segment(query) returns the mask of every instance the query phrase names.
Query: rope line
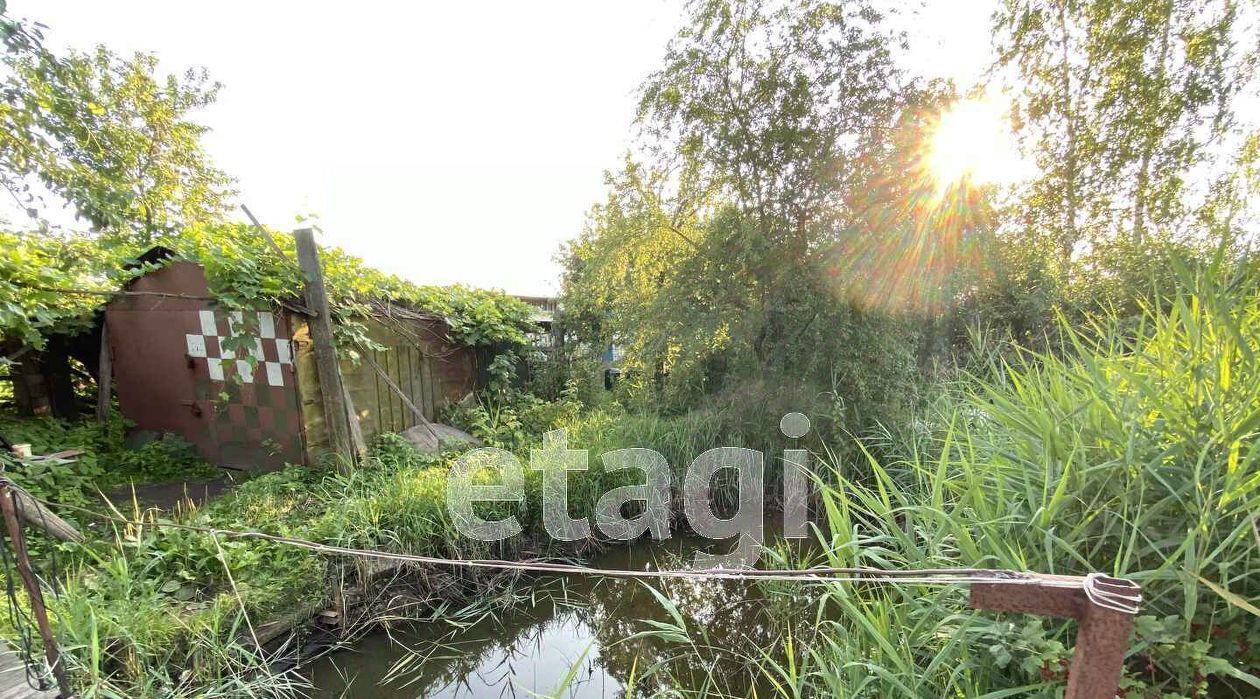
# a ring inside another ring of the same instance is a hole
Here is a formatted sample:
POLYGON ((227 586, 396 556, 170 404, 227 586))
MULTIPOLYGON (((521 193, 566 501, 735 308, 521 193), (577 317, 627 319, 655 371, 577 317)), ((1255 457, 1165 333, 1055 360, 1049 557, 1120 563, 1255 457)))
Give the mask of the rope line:
MULTIPOLYGON (((257 531, 240 531, 161 521, 137 521, 105 514, 75 505, 59 504, 59 508, 75 511, 97 519, 127 526, 177 529, 236 539, 260 540, 302 548, 319 553, 457 568, 490 569, 559 574, 570 574, 620 578, 655 579, 672 578, 738 580, 770 580, 812 582, 838 581, 949 585, 970 583, 1035 585, 1080 589, 1084 582, 1040 577, 1033 574, 1009 570, 970 568, 944 568, 893 570, 863 567, 814 567, 806 569, 771 570, 725 568, 636 570, 599 568, 583 565, 534 559, 515 561, 499 559, 457 559, 341 546, 257 531)), ((52 510, 53 504, 36 499, 39 503, 52 510)))
MULTIPOLYGON (((1050 577, 1014 570, 970 568, 936 568, 895 570, 864 567, 838 567, 818 566, 805 569, 760 570, 731 568, 642 570, 597 568, 585 565, 533 559, 515 561, 499 559, 457 559, 341 546, 251 530, 241 531, 162 521, 137 521, 102 513, 83 507, 64 503, 55 505, 22 492, 50 511, 56 507, 81 513, 93 518, 131 527, 146 527, 187 530, 217 537, 265 541, 305 549, 317 553, 455 568, 506 570, 525 572, 631 579, 708 579, 741 581, 768 580, 799 582, 862 582, 887 584, 954 585, 974 583, 1047 587, 1082 590, 1091 604, 1127 615, 1136 615, 1142 599, 1140 589, 1128 581, 1093 572, 1082 578, 1050 577)), ((21 489, 10 481, 9 488, 21 489)))

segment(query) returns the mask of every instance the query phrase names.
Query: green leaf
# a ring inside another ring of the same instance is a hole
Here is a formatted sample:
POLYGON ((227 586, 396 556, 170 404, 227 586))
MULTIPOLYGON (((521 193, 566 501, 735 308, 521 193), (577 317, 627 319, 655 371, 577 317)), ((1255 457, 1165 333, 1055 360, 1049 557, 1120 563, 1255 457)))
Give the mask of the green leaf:
POLYGON ((1200 576, 1198 580, 1223 599, 1230 604, 1255 616, 1260 617, 1260 608, 1238 595, 1227 590, 1219 585, 1200 576))

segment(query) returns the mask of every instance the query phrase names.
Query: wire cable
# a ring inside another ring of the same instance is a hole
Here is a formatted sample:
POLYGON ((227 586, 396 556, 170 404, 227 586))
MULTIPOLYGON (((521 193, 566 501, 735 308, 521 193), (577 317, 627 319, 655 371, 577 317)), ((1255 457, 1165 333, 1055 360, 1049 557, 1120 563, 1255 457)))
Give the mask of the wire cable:
POLYGON ((950 585, 974 583, 1048 586, 1080 589, 1084 586, 1081 580, 1047 578, 1030 573, 1008 570, 971 568, 945 568, 894 570, 863 567, 816 567, 804 569, 769 570, 728 568, 635 570, 598 568, 583 565, 534 559, 515 561, 499 559, 459 559, 341 546, 256 531, 241 531, 162 521, 137 521, 105 514, 75 505, 63 504, 57 506, 35 499, 46 507, 70 510, 101 520, 127 526, 178 529, 228 538, 260 540, 297 547, 320 553, 445 567, 506 570, 541 573, 582 575, 617 578, 672 579, 768 580, 806 582, 876 582, 929 585, 950 585))
MULTIPOLYGON (((45 663, 38 659, 35 647, 33 630, 36 626, 35 622, 22 606, 15 583, 16 567, 6 527, 0 527, 0 566, 3 570, 7 611, 11 625, 16 633, 17 655, 23 666, 25 683, 35 691, 46 691, 55 686, 50 670, 45 663)), ((10 494, 0 494, 0 497, 6 497, 10 494)), ((14 497, 15 502, 19 499, 14 497)))

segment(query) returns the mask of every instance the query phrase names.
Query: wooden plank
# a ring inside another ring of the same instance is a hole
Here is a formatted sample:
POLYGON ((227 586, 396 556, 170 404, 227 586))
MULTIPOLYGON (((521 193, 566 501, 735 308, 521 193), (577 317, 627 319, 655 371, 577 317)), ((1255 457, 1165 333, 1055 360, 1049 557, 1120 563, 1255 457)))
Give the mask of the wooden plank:
POLYGON ((0 505, 8 534, 14 566, 26 590, 31 614, 38 628, 49 667, 56 680, 61 695, 68 698, 73 694, 62 663, 59 648, 51 627, 39 582, 31 567, 22 527, 17 513, 18 501, 14 495, 19 489, 10 485, 6 482, 0 482, 0 505))
POLYGON ((59 696, 57 691, 51 689, 42 691, 34 689, 27 684, 25 674, 25 667, 16 652, 0 644, 0 699, 53 699, 59 696))
POLYGON ((424 415, 430 420, 434 419, 435 415, 436 389, 432 370, 432 366, 430 357, 422 354, 422 361, 420 369, 422 403, 424 415))
MULTIPOLYGON (((46 534, 61 541, 74 542, 83 542, 83 536, 78 530, 55 513, 45 507, 25 490, 15 485, 5 475, 0 475, 0 496, 8 499, 10 495, 16 503, 15 513, 22 523, 41 530, 46 534)), ((61 463, 70 463, 68 460, 61 463)))
POLYGON ((344 398, 349 418, 349 423, 351 442, 355 453, 360 460, 366 456, 367 451, 360 421, 351 396, 345 382, 342 383, 344 398))
POLYGON ((293 339, 294 373, 302 424, 301 432, 305 451, 305 459, 308 464, 317 463, 320 453, 329 443, 323 410, 322 397, 309 334, 309 319, 293 316, 296 321, 293 327, 293 339))

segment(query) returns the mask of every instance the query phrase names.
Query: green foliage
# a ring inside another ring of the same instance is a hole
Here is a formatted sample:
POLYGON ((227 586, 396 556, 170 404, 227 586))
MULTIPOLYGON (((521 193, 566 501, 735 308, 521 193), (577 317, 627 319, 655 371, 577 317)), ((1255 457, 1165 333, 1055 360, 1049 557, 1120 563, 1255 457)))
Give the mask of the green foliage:
POLYGON ((0 418, 0 434, 13 443, 30 443, 35 454, 48 454, 71 449, 84 451, 67 464, 51 464, 13 459, 5 455, 6 474, 38 497, 81 506, 96 501, 97 491, 128 484, 212 476, 220 472, 201 459, 191 444, 173 435, 164 435, 133 450, 124 445, 125 421, 114 413, 104 433, 93 419, 74 422, 52 418, 0 418))
POLYGON ((135 250, 192 222, 219 219, 228 206, 230 179, 211 165, 199 142, 206 128, 190 120, 187 114, 213 103, 218 89, 201 69, 180 76, 160 76, 157 57, 146 53, 123 59, 101 46, 91 53, 68 52, 59 56, 45 47, 40 25, 7 17, 5 3, 0 3, 0 32, 5 46, 0 62, 0 183, 36 224, 36 230, 21 234, 0 231, 0 335, 40 349, 50 332, 75 333, 88 325, 101 297, 57 293, 59 289, 112 290, 130 275, 122 267, 135 250), (93 236, 53 233, 42 215, 50 199, 63 201, 93 228, 93 236))
MULTIPOLYGON (((308 584, 323 574, 323 564, 308 553, 258 542, 233 541, 198 532, 165 529, 158 536, 151 530, 106 532, 106 538, 89 542, 89 554, 52 603, 56 625, 72 675, 88 691, 104 696, 150 697, 235 696, 298 696, 296 679, 272 672, 266 656, 247 647, 251 626, 246 614, 266 614, 322 598, 323 590, 308 584)), ((194 515, 190 523, 207 523, 205 515, 194 515)), ((218 525, 235 524, 229 519, 218 525)))
MULTIPOLYGON (((1260 378, 1250 357, 1260 350, 1260 284, 1246 265, 1223 259, 1215 269, 1180 272, 1184 291, 1165 305, 1144 307, 1139 327, 1120 314, 1098 318, 1089 335, 1064 325, 1061 336, 1078 345, 1070 354, 1012 355, 998 376, 960 381, 941 396, 924 421, 896 433, 898 457, 837 464, 820 478, 823 546, 795 563, 914 568, 986 566, 1071 574, 1100 570, 1137 579, 1147 597, 1123 686, 1129 699, 1204 695, 1230 684, 1244 690, 1252 685, 1244 674, 1259 667, 1256 618, 1237 602, 1257 596, 1253 520, 1260 498, 1254 425, 1260 378)), ((980 696, 994 692, 1046 694, 1062 686, 1071 625, 1031 620, 1013 621, 968 611, 964 594, 956 589, 849 585, 839 581, 814 587, 790 603, 815 605, 791 633, 789 646, 739 658, 745 672, 770 676, 782 696, 980 696)), ((422 456, 396 436, 374 442, 368 467, 345 475, 295 469, 260 477, 184 521, 225 528, 256 528, 353 546, 465 557, 492 553, 454 534, 443 504, 448 459, 422 456)), ((108 638, 146 639, 143 651, 129 639, 110 647, 94 681, 132 688, 155 676, 170 686, 189 653, 204 652, 188 629, 222 629, 237 614, 215 542, 203 534, 147 530, 139 540, 103 552, 94 572, 71 585, 76 612, 74 633, 108 628, 108 638)), ((551 404, 518 397, 497 407, 512 414, 512 430, 478 430, 525 457, 541 432, 564 427, 571 447, 599 453, 626 445, 661 450, 676 470, 710 446, 762 439, 735 414, 693 412, 676 418, 587 409, 572 400, 551 404)), ((313 556, 256 542, 236 542, 223 550, 247 609, 262 614, 311 598, 311 581, 329 573, 313 556)), ((571 514, 586 517, 598 495, 623 482, 593 464, 572 481, 571 514)), ((528 473, 526 505, 495 510, 520 516, 528 537, 540 531, 539 477, 528 473)), ((227 663, 199 666, 198 686, 214 686, 234 671, 227 663)), ((696 647, 683 632, 679 655, 747 652, 696 647)), ((89 662, 92 656, 76 652, 75 663, 89 662)), ((493 414, 483 405, 468 413, 493 414)))
POLYGON ((106 472, 92 459, 64 464, 37 462, 26 462, 6 454, 0 454, 0 461, 7 476, 37 497, 52 499, 73 504, 87 504, 93 490, 104 478, 106 472))
POLYGON ((219 470, 203 461, 192 444, 175 435, 164 434, 135 449, 112 450, 106 457, 112 478, 128 482, 158 482, 179 478, 218 476, 219 470))
MULTIPOLYGON (((302 683, 266 670, 266 655, 248 649, 249 621, 255 625, 319 603, 332 594, 338 577, 353 585, 357 569, 343 560, 323 557, 307 550, 262 541, 236 540, 200 531, 145 527, 111 531, 89 530, 90 542, 73 553, 77 568, 68 575, 62 593, 52 601, 56 625, 78 683, 86 690, 108 696, 147 697, 205 696, 208 691, 239 697, 248 692, 225 689, 243 684, 284 695, 302 683)), ((427 457, 396 436, 384 436, 373 443, 366 467, 344 474, 295 467, 254 478, 204 508, 170 515, 183 524, 220 529, 259 530, 344 545, 450 557, 485 557, 491 553, 484 543, 465 539, 456 532, 446 511, 444 494, 451 455, 427 457)), ((539 508, 532 506, 521 516, 532 538, 541 528, 539 508)), ((131 516, 162 519, 169 515, 149 511, 131 516)), ((539 484, 531 480, 528 497, 537 501, 539 484)), ((443 618, 458 620, 460 612, 446 609, 443 618)), ((581 500, 588 515, 594 501, 581 500)))
POLYGON ((38 218, 38 191, 31 189, 32 180, 72 205, 93 227, 128 240, 144 241, 192 222, 218 218, 226 209, 231 179, 210 164, 199 140, 207 128, 187 119, 187 113, 213 103, 219 88, 203 70, 188 70, 182 77, 157 75, 158 57, 141 53, 125 60, 101 46, 91 53, 70 52, 59 57, 35 43, 11 48, 2 56, 4 100, 0 108, 0 182, 38 218))
POLYGON ((1224 171, 1212 160, 1229 160, 1231 151, 1212 147, 1235 127, 1234 99, 1246 86, 1256 37, 1241 38, 1239 8, 1231 2, 1190 3, 1131 0, 1098 0, 1074 6, 1042 1, 1002 3, 995 17, 995 40, 1000 66, 1014 71, 1017 102, 1015 122, 1036 158, 1042 175, 1030 186, 1013 222, 1054 240, 1053 251, 1066 259, 1079 242, 1092 243, 1122 235, 1140 243, 1153 232, 1187 234, 1197 212, 1212 201, 1195 201, 1188 170, 1209 165, 1216 174, 1224 171))
POLYGON ((57 236, 0 232, 0 334, 38 349, 42 347, 48 334, 52 332, 74 333, 90 326, 93 311, 100 302, 100 297, 84 296, 69 296, 55 291, 66 288, 103 288, 97 275, 104 267, 101 250, 94 240, 81 236, 57 236))
POLYGON ((980 633, 980 642, 989 643, 988 650, 996 666, 1003 670, 1017 668, 1022 675, 1029 680, 1053 681, 1066 679, 1070 655, 1062 641, 1046 630, 1044 619, 1034 618, 1023 623, 1001 622, 993 624, 980 633))
POLYGON ((801 379, 819 393, 836 384, 848 390, 847 426, 856 432, 903 419, 905 406, 871 405, 861 388, 872 385, 881 396, 913 394, 914 368, 967 362, 965 337, 979 328, 1039 349, 1055 346, 1055 315, 1083 316, 1112 308, 1134 317, 1142 303, 1158 303, 1175 284, 1166 259, 1248 236, 1248 204, 1257 191, 1257 136, 1237 129, 1236 97, 1253 86, 1255 41, 1240 34, 1244 20, 1233 3, 1150 3, 1105 0, 1081 4, 1005 2, 994 19, 999 58, 991 89, 1013 76, 1013 123, 1027 154, 1041 169, 1031 182, 1007 190, 934 182, 923 161, 937 116, 956 97, 952 87, 903 80, 892 55, 897 42, 872 7, 818 3, 734 3, 694 2, 663 63, 643 86, 638 149, 608 180, 609 197, 592 209, 586 231, 563 252, 565 319, 583 344, 588 362, 613 343, 624 351, 625 388, 639 388, 631 403, 671 411, 689 409, 754 380, 782 386, 801 379))
POLYGON ((966 295, 959 322, 1008 331, 1025 346, 1054 347, 1055 313, 1077 316, 1109 308, 1135 316, 1141 303, 1158 303, 1175 285, 1167 261, 1170 249, 1179 255, 1202 254, 1201 246, 1248 238, 1249 205, 1256 193, 1257 134, 1246 131, 1239 99, 1254 88, 1256 39, 1245 27, 1248 13, 1233 2, 1190 3, 1095 0, 1086 3, 1002 2, 994 17, 994 42, 998 57, 996 80, 1013 101, 1012 123, 1026 156, 1036 163, 1036 175, 1008 192, 1007 203, 996 223, 1004 239, 989 255, 992 262, 966 295))
POLYGON ((397 296, 390 297, 443 316, 451 326, 452 337, 467 345, 492 347, 524 345, 527 340, 524 332, 533 329, 531 307, 522 301, 501 292, 480 290, 458 285, 449 287, 415 286, 392 278, 389 284, 397 286, 397 296))
MULTIPOLYGON (((995 18, 999 77, 1014 77, 1016 130, 1040 174, 1011 193, 927 178, 922 155, 936 113, 957 95, 951 86, 920 84, 897 68, 894 35, 872 3, 698 1, 641 93, 637 142, 581 236, 564 249, 564 314, 576 366, 595 372, 609 344, 624 350, 616 404, 583 405, 584 383, 559 370, 547 378, 554 401, 520 391, 516 375, 530 308, 502 294, 409 285, 333 248, 322 255, 341 347, 371 347, 358 318, 383 299, 444 316, 456 341, 502 352, 490 363, 491 387, 476 403, 446 416, 489 443, 526 457, 544 432, 565 428, 571 449, 656 448, 677 471, 710 446, 778 447, 777 418, 789 410, 807 410, 834 466, 819 474, 823 515, 818 563, 913 568, 988 566, 1072 574, 1099 570, 1139 580, 1147 596, 1122 686, 1126 699, 1249 695, 1260 672, 1255 512, 1260 510, 1256 406, 1260 404, 1260 279, 1233 241, 1254 239, 1247 207, 1260 187, 1260 138, 1237 129, 1236 97, 1250 86, 1254 46, 1234 3, 1004 1, 995 18), (922 407, 923 371, 938 361, 973 370, 922 407)), ((34 28, 0 15, 5 46, 0 178, 23 201, 33 178, 112 235, 97 239, 4 235, 0 267, 0 330, 36 347, 49 332, 74 332, 94 305, 36 290, 38 286, 118 287, 121 263, 158 241, 205 267, 214 293, 231 309, 289 303, 302 282, 286 235, 278 256, 254 228, 220 223, 228 181, 204 159, 188 111, 211 102, 217 90, 202 73, 159 82, 152 56, 49 55, 34 28)), ((83 685, 112 696, 240 695, 288 687, 240 644, 245 620, 320 601, 327 590, 310 583, 349 573, 308 552, 190 532, 144 528, 92 539, 57 604, 73 667, 83 685)), ((784 645, 739 660, 784 696, 907 697, 1051 695, 1063 684, 1068 625, 970 613, 960 591, 826 582, 778 603, 789 611, 784 645)), ((395 436, 380 436, 365 467, 347 475, 295 469, 263 476, 181 522, 223 528, 255 528, 349 545, 465 558, 492 553, 455 535, 442 503, 449 455, 426 457, 395 436)), ((125 473, 148 478, 187 466, 187 446, 160 441, 123 454, 112 431, 72 468, 12 466, 14 477, 44 496, 82 503, 90 488, 125 473)), ((572 515, 588 515, 598 494, 624 482, 593 463, 572 485, 572 515)), ((691 658, 710 637, 657 597, 677 623, 656 626, 691 658)), ((77 428, 50 422, 24 428, 41 451, 77 445, 77 428)), ((540 474, 529 472, 521 517, 528 539, 540 530, 540 474)))
POLYGON ((578 420, 584 406, 568 390, 556 401, 545 401, 530 393, 511 390, 500 393, 483 395, 477 403, 470 406, 451 405, 443 416, 445 421, 464 429, 487 445, 506 449, 522 455, 544 433, 570 424, 578 420))
MULTIPOLYGON (((525 332, 532 327, 529 305, 499 291, 476 290, 457 285, 448 287, 420 286, 380 272, 338 248, 322 248, 320 254, 329 301, 337 321, 335 329, 345 351, 372 346, 360 321, 371 309, 372 302, 388 302, 440 315, 449 323, 451 338, 458 343, 495 348, 522 346, 527 340, 525 332)), ((204 265, 213 292, 226 306, 246 308, 295 301, 295 291, 303 287, 303 278, 296 264, 292 236, 273 234, 286 255, 278 256, 255 228, 237 223, 189 226, 180 235, 160 241, 176 250, 182 258, 204 265)))
POLYGON ((429 455, 419 451, 409 442, 398 434, 385 432, 376 435, 369 447, 371 457, 369 464, 378 463, 388 468, 395 469, 414 469, 435 465, 441 461, 440 457, 429 455))
POLYGON ((865 229, 866 218, 884 207, 883 166, 902 155, 882 141, 901 121, 901 110, 920 95, 900 88, 881 15, 867 3, 731 3, 716 0, 691 4, 687 23, 671 44, 663 67, 644 84, 639 117, 642 154, 608 177, 608 199, 592 209, 585 232, 564 250, 564 319, 594 357, 614 343, 623 351, 624 384, 633 404, 680 412, 723 393, 745 396, 748 382, 807 384, 806 393, 822 393, 835 383, 850 391, 846 427, 861 431, 896 412, 889 405, 913 379, 918 336, 912 324, 859 293, 878 284, 877 263, 841 275, 837 271, 896 231, 865 229))
MULTIPOLYGON (((329 574, 329 563, 308 551, 266 542, 231 539, 199 531, 148 527, 90 529, 88 545, 73 552, 77 568, 71 571, 60 594, 53 600, 54 620, 76 682, 87 691, 104 696, 150 697, 237 696, 301 696, 305 683, 297 677, 270 670, 271 657, 250 647, 250 635, 261 621, 320 603, 330 591, 323 583, 329 574)), ((255 478, 203 509, 181 512, 179 523, 225 529, 261 528, 280 534, 306 534, 324 511, 338 503, 345 491, 319 490, 326 474, 295 468, 255 478)), ((164 518, 163 513, 127 512, 134 519, 164 518)))
MULTIPOLYGON (((0 233, 0 241, 6 244, 0 256, 0 332, 39 348, 49 333, 74 333, 91 326, 93 312, 102 302, 102 297, 56 293, 55 289, 84 288, 110 291, 153 267, 131 264, 148 246, 77 236, 64 237, 0 233)), ((444 287, 416 285, 374 269, 338 248, 323 248, 321 256, 330 303, 337 322, 335 330, 344 352, 373 346, 361 321, 375 302, 389 302, 439 315, 448 322, 452 341, 504 351, 525 345, 532 323, 530 306, 500 291, 487 291, 458 286, 444 287)), ((300 270, 295 266, 292 236, 274 234, 287 256, 278 257, 254 227, 235 224, 192 224, 173 235, 153 240, 176 251, 179 257, 204 266, 212 291, 223 305, 230 308, 263 308, 296 301, 303 284, 300 270)))
MULTIPOLYGON (((1147 306, 1137 331, 1124 315, 1102 316, 1088 335, 1067 325, 1059 330, 1076 348, 1069 355, 1027 354, 1006 364, 998 377, 969 380, 943 396, 918 435, 906 431, 902 458, 833 466, 838 485, 824 485, 826 556, 829 564, 906 567, 979 566, 1071 574, 1099 571, 1132 578, 1143 586, 1144 604, 1126 682, 1130 697, 1204 696, 1204 692, 1256 686, 1260 660, 1250 639, 1260 633, 1256 617, 1234 602, 1260 596, 1254 525, 1260 490, 1255 420, 1260 398, 1260 375, 1252 358, 1260 348, 1260 282, 1250 265, 1219 261, 1214 268, 1181 272, 1182 290, 1166 308, 1147 306)), ((1059 660, 1067 638, 1065 626, 1032 627, 963 616, 963 599, 950 595, 919 595, 909 591, 856 590, 836 583, 818 603, 857 616, 824 628, 815 670, 838 695, 975 696, 1001 689, 1055 687, 1063 678, 1059 660), (828 670, 854 658, 887 672, 860 691, 852 678, 828 670), (894 628, 907 630, 894 648, 886 644, 894 628), (923 620, 947 620, 949 634, 923 620)))

